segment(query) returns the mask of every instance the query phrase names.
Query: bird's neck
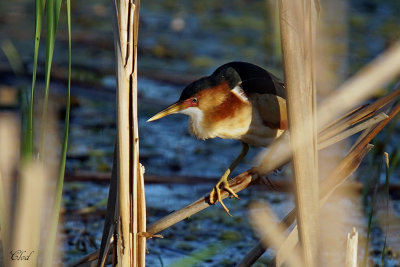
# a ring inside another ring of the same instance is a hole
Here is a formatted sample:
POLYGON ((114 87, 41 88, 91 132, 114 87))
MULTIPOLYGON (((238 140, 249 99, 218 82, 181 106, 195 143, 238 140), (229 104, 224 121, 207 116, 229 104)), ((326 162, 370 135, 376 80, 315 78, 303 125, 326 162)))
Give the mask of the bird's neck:
POLYGON ((203 122, 204 116, 203 111, 196 107, 190 107, 186 109, 180 112, 180 113, 188 115, 190 117, 189 126, 189 131, 195 136, 200 139, 206 139, 215 137, 208 131, 203 127, 203 122))

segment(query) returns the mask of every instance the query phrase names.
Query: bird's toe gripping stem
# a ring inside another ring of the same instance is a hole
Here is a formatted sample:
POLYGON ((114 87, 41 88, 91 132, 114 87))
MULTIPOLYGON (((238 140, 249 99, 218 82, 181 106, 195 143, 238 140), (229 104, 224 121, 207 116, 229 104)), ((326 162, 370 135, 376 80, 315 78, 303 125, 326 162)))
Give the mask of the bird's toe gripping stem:
POLYGON ((221 191, 223 189, 227 191, 230 195, 238 199, 239 199, 238 195, 233 191, 228 182, 227 177, 222 177, 219 182, 215 185, 213 189, 210 193, 210 204, 214 204, 218 201, 219 201, 221 205, 228 214, 228 215, 232 216, 229 211, 229 210, 223 202, 222 200, 221 191), (217 194, 217 198, 215 198, 215 194, 217 194))
POLYGON ((221 178, 210 193, 209 201, 212 205, 216 203, 216 201, 219 201, 221 205, 227 213, 231 216, 229 210, 225 205, 222 200, 221 193, 221 189, 223 189, 227 191, 230 195, 238 199, 239 199, 238 195, 233 191, 229 184, 228 179, 228 178, 230 174, 236 167, 239 163, 246 155, 249 149, 249 145, 248 144, 243 142, 242 145, 242 150, 238 157, 235 160, 225 172, 221 178), (217 194, 217 198, 215 198, 215 193, 217 194))

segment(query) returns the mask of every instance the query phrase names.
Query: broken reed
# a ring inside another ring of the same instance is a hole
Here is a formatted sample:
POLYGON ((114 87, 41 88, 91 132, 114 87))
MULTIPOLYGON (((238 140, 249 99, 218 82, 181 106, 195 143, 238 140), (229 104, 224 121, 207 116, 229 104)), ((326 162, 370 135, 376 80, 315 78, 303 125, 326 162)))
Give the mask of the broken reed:
POLYGON ((123 266, 145 266, 145 259, 146 237, 140 234, 146 232, 146 212, 144 192, 144 181, 143 177, 144 169, 139 162, 139 143, 137 109, 137 48, 140 0, 134 1, 119 0, 111 2, 113 9, 113 15, 114 45, 117 62, 116 66, 117 78, 117 131, 116 160, 113 167, 117 173, 112 178, 117 180, 111 182, 110 194, 114 198, 109 200, 107 207, 106 227, 103 232, 99 267, 104 265, 110 248, 111 236, 115 236, 114 248, 115 252, 113 266, 117 264, 123 266))

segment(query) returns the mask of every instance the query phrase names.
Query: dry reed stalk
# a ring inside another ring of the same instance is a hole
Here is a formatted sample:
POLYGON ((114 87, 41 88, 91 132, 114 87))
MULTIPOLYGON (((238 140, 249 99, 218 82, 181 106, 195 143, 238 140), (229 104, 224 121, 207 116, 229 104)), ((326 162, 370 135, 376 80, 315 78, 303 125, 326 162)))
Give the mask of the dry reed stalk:
MULTIPOLYGON (((147 227, 147 232, 151 234, 156 234, 169 227, 181 221, 186 218, 195 214, 202 210, 211 206, 208 200, 209 196, 201 198, 194 202, 164 217, 147 227)), ((251 169, 229 180, 231 189, 235 192, 239 192, 247 187, 254 181, 259 177, 252 169, 251 169)), ((222 200, 229 196, 229 193, 225 191, 222 191, 221 194, 222 200)))
POLYGON ((313 0, 294 1, 286 0, 280 0, 280 14, 281 38, 284 64, 285 82, 287 90, 287 103, 291 145, 293 153, 292 166, 294 175, 297 217, 299 229, 299 237, 301 241, 304 262, 305 266, 314 267, 318 265, 319 216, 318 201, 319 189, 318 168, 316 106, 315 65, 315 48, 317 8, 313 0))
POLYGON ((0 226, 1 230, 0 233, 3 251, 3 262, 6 267, 10 265, 8 254, 9 255, 11 243, 11 237, 10 235, 13 223, 12 219, 13 217, 13 211, 12 207, 13 199, 12 195, 13 189, 13 176, 19 157, 19 151, 20 151, 18 142, 19 130, 18 118, 14 113, 8 112, 1 112, 0 115, 0 190, 0 226))
POLYGON ((347 239, 346 254, 345 267, 356 267, 358 266, 357 262, 358 242, 358 233, 355 227, 353 229, 352 233, 348 233, 347 239))
POLYGON ((391 102, 395 100, 400 94, 400 86, 396 86, 395 90, 371 104, 366 104, 344 116, 340 119, 328 125, 323 129, 319 131, 319 141, 323 142, 324 141, 338 134, 343 131, 347 128, 354 125, 359 122, 368 118, 372 116, 389 104, 391 102))
MULTIPOLYGON (((281 266, 286 262, 290 262, 292 258, 292 254, 296 249, 296 248, 298 241, 298 237, 299 235, 297 225, 296 225, 294 229, 288 234, 287 238, 282 241, 281 243, 277 244, 275 260, 275 263, 276 267, 280 267, 281 266)), ((265 246, 268 246, 268 242, 267 244, 264 243, 265 246)))
POLYGON ((337 134, 337 135, 333 136, 329 139, 322 141, 322 143, 319 139, 318 149, 322 149, 332 145, 341 141, 359 132, 371 127, 385 119, 389 118, 388 117, 384 112, 382 112, 377 115, 356 126, 337 134))
MULTIPOLYGON (((57 125, 55 115, 55 108, 53 102, 48 102, 48 108, 49 114, 46 115, 47 119, 44 130, 46 133, 46 144, 43 148, 41 156, 39 159, 43 165, 45 178, 34 177, 33 181, 37 179, 38 183, 44 178, 43 185, 45 187, 41 193, 32 185, 33 190, 37 190, 41 195, 45 197, 41 206, 38 204, 32 204, 30 208, 32 209, 36 207, 38 210, 34 211, 38 214, 42 213, 41 228, 47 230, 46 232, 42 231, 42 235, 43 243, 40 256, 41 260, 41 266, 54 266, 56 262, 60 259, 60 253, 58 240, 59 236, 58 229, 58 223, 61 219, 59 209, 55 206, 61 207, 61 195, 58 195, 58 190, 61 190, 63 181, 58 180, 58 169, 60 166, 59 155, 59 151, 53 148, 60 147, 57 125)), ((31 194, 31 201, 35 203, 35 199, 39 199, 41 198, 31 194)), ((23 184, 18 183, 18 187, 23 186, 23 184)), ((31 164, 37 164, 34 160, 31 164)), ((28 179, 32 179, 31 175, 28 179)))
POLYGON ((22 251, 21 256, 27 256, 28 260, 11 260, 9 266, 37 266, 38 264, 39 254, 40 234, 42 214, 45 206, 45 197, 48 193, 46 189, 48 182, 43 164, 40 162, 32 162, 23 166, 20 180, 18 184, 18 190, 14 225, 12 241, 10 252, 17 252, 16 256, 18 259, 18 251, 22 251))
POLYGON ((105 266, 107 257, 111 246, 111 241, 112 237, 116 231, 116 222, 118 218, 117 198, 118 186, 118 179, 117 175, 118 165, 118 144, 119 143, 115 142, 114 150, 113 159, 112 171, 110 181, 108 198, 107 205, 106 215, 104 224, 101 244, 100 249, 95 257, 90 257, 81 259, 71 264, 70 266, 76 266, 82 263, 93 260, 99 258, 98 266, 101 267, 105 266))
POLYGON ((332 95, 321 103, 318 113, 318 125, 319 129, 324 128, 333 118, 338 117, 344 112, 361 103, 370 97, 379 88, 390 81, 400 73, 400 42, 397 42, 371 62, 354 76, 341 85, 332 95))
POLYGON ((366 106, 367 108, 368 104, 365 104, 359 107, 358 107, 339 118, 337 120, 333 121, 327 125, 322 129, 319 130, 319 134, 324 136, 318 139, 325 139, 330 138, 332 134, 333 136, 335 131, 334 131, 330 129, 334 128, 338 128, 340 129, 335 132, 339 132, 345 130, 342 128, 346 128, 349 127, 355 123, 357 122, 353 117, 358 115, 361 109, 362 111, 366 106), (326 134, 326 131, 330 130, 330 134, 326 134))
POLYGON ((143 224, 143 219, 144 195, 142 186, 143 180, 142 169, 139 164, 139 149, 138 132, 137 109, 137 50, 139 15, 139 9, 140 1, 134 1, 120 0, 111 3, 115 6, 114 21, 114 38, 115 52, 117 60, 117 92, 118 150, 118 204, 119 210, 117 250, 118 256, 118 264, 122 266, 144 266, 144 246, 138 244, 138 240, 142 238, 137 234, 145 231, 145 224, 143 224), (142 220, 138 220, 139 216, 142 220))
POLYGON ((130 138, 130 123, 129 119, 130 115, 129 111, 130 93, 130 85, 129 76, 126 77, 122 52, 126 45, 121 36, 121 44, 115 47, 121 51, 116 51, 117 57, 117 66, 118 70, 117 79, 117 131, 119 152, 118 155, 118 169, 117 173, 118 179, 118 205, 119 209, 118 228, 119 237, 117 241, 118 250, 118 262, 123 266, 133 266, 133 261, 132 257, 129 253, 133 249, 133 245, 130 239, 130 235, 131 231, 130 227, 131 217, 130 209, 131 205, 130 198, 131 179, 130 174, 130 168, 133 163, 130 154, 131 141, 130 138))
POLYGON ((137 231, 136 229, 138 240, 137 239, 138 250, 138 266, 145 266, 146 244, 146 237, 141 233, 146 233, 146 207, 145 196, 144 175, 145 169, 141 164, 138 173, 139 180, 138 178, 137 193, 137 201, 136 203, 138 212, 137 225, 137 231))
POLYGON ((133 150, 133 155, 135 163, 133 167, 134 181, 134 195, 133 204, 137 206, 133 207, 135 221, 134 222, 134 238, 137 248, 136 256, 137 258, 137 266, 145 266, 146 244, 146 237, 140 234, 146 232, 146 206, 145 197, 144 176, 145 168, 139 162, 139 141, 138 124, 137 81, 137 48, 139 24, 139 16, 140 0, 137 0, 132 6, 131 15, 131 19, 133 22, 133 28, 130 40, 133 45, 131 47, 130 52, 133 56, 134 62, 133 61, 134 70, 132 78, 132 88, 134 92, 132 95, 132 115, 134 128, 133 129, 133 139, 134 145, 133 150))
MULTIPOLYGON (((250 220, 253 226, 258 233, 262 240, 266 245, 270 244, 273 249, 278 250, 285 239, 285 229, 283 225, 275 223, 277 222, 275 217, 268 207, 268 206, 263 204, 257 203, 259 204, 253 204, 250 208, 250 220)), ((293 248, 293 249, 287 259, 288 266, 293 267, 300 267, 304 265, 302 259, 301 255, 301 251, 297 248, 293 248)), ((277 267, 281 265, 276 264, 277 267)))
MULTIPOLYGON (((349 155, 354 155, 354 157, 361 154, 365 146, 367 146, 370 141, 385 127, 390 120, 394 118, 400 110, 400 104, 397 104, 391 111, 388 115, 388 118, 384 120, 372 129, 365 130, 368 132, 365 136, 354 148, 350 150, 349 155)), ((343 181, 339 175, 328 178, 324 179, 324 183, 321 187, 321 194, 328 195, 328 192, 333 192, 343 181)), ((346 169, 345 164, 342 168, 342 172, 346 169)))
MULTIPOLYGON (((50 174, 54 174, 54 162, 56 157, 52 152, 57 153, 51 149, 55 147, 56 134, 50 135, 54 138, 49 138, 48 149, 44 150, 54 160, 40 161, 34 161, 26 159, 18 166, 19 158, 20 125, 18 116, 14 113, 10 113, 0 112, 0 119, 0 164, 0 223, 2 238, 4 262, 4 266, 34 266, 43 265, 43 260, 46 252, 42 248, 47 247, 47 243, 41 243, 41 241, 49 242, 47 232, 46 236, 41 229, 48 229, 49 219, 52 216, 49 213, 49 204, 53 202, 52 186, 55 186, 48 178, 50 174), (17 166, 19 168, 18 179, 15 179, 17 166), (38 261, 41 256, 42 262, 38 261)), ((53 117, 49 116, 50 121, 47 125, 47 132, 52 132, 54 124, 52 122, 53 117)))

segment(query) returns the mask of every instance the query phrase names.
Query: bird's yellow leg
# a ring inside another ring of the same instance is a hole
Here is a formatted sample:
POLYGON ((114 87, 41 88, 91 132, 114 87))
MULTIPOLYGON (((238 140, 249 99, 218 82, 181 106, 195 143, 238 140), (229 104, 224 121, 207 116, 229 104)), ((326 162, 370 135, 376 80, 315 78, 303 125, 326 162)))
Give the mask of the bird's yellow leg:
POLYGON ((239 199, 238 195, 231 189, 228 180, 229 175, 233 171, 246 155, 249 149, 249 145, 246 143, 242 143, 242 150, 238 157, 235 160, 229 167, 222 176, 221 178, 210 193, 210 204, 215 204, 216 202, 215 198, 215 194, 217 194, 217 201, 219 201, 226 212, 230 215, 228 208, 225 205, 222 200, 221 193, 221 189, 225 189, 228 192, 234 197, 239 199))

